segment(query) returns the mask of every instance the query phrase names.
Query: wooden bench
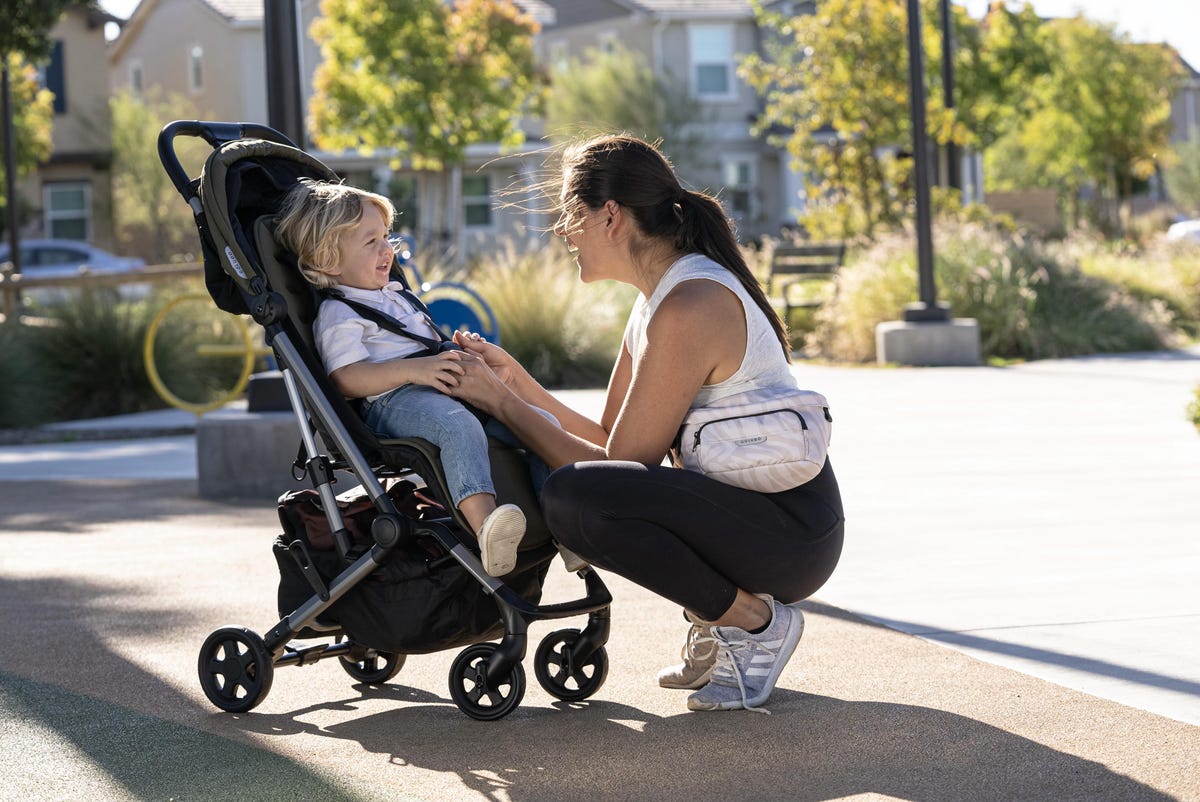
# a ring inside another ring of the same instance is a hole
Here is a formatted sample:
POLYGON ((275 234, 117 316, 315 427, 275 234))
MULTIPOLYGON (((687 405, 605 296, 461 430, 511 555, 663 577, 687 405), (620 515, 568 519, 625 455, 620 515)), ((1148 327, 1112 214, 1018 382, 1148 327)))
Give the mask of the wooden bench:
POLYGON ((768 296, 780 299, 784 308, 784 321, 789 321, 793 309, 816 308, 824 302, 823 287, 814 292, 813 283, 830 281, 842 264, 845 248, 844 243, 807 243, 794 245, 778 245, 771 258, 767 289, 768 296))

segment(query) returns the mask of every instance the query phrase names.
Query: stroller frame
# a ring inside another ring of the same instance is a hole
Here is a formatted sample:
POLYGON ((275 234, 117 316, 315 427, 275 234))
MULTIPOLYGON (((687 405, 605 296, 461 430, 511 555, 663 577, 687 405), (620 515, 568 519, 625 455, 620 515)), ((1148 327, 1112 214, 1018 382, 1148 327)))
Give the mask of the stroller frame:
MULTIPOLYGON (((535 674, 542 687, 558 699, 577 702, 594 694, 606 679, 611 596, 600 577, 590 567, 578 572, 585 584, 585 597, 568 602, 542 605, 529 602, 508 585, 484 571, 474 540, 461 514, 448 503, 449 517, 419 520, 400 512, 380 477, 418 475, 440 499, 449 498, 435 448, 422 439, 378 440, 335 390, 289 312, 287 298, 254 270, 255 258, 264 247, 263 231, 256 231, 258 246, 236 225, 228 232, 220 201, 203 196, 203 177, 189 178, 174 149, 177 136, 201 138, 214 149, 203 168, 207 173, 224 149, 257 152, 259 148, 295 150, 294 159, 307 159, 318 173, 329 168, 300 151, 281 133, 263 125, 179 120, 165 125, 158 137, 159 158, 177 190, 193 210, 204 254, 206 281, 218 307, 236 313, 245 309, 263 329, 279 366, 302 439, 304 471, 319 496, 343 570, 330 581, 320 576, 303 540, 293 540, 287 547, 313 593, 262 636, 242 626, 224 626, 212 632, 201 648, 198 663, 200 683, 210 701, 226 712, 245 712, 257 706, 269 693, 275 667, 308 665, 335 656, 350 676, 369 684, 384 683, 398 673, 407 655, 344 639, 341 626, 321 621, 319 617, 379 569, 398 547, 420 536, 437 543, 445 555, 426 561, 427 571, 456 561, 495 603, 504 634, 499 643, 470 643, 453 661, 449 678, 452 699, 465 714, 480 721, 500 719, 518 706, 525 691, 524 668, 529 622, 588 615, 586 628, 557 630, 543 638, 535 654, 535 674), (332 488, 340 469, 355 476, 375 509, 369 548, 353 547, 332 488), (332 644, 292 644, 297 637, 336 638, 332 644), (383 467, 375 467, 369 457, 380 458, 383 467)), ((521 565, 547 563, 557 552, 549 541, 521 555, 521 565)), ((392 271, 404 282, 397 262, 392 271)))

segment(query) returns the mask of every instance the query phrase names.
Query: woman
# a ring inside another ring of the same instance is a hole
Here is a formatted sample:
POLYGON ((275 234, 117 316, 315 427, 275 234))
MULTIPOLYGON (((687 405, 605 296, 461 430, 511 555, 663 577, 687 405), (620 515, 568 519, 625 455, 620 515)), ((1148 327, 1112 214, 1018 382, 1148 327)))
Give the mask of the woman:
POLYGON ((560 217, 555 229, 577 261, 582 282, 613 278, 640 289, 609 384, 605 411, 596 423, 560 404, 503 350, 471 335, 457 335, 460 344, 485 362, 464 362, 464 373, 450 392, 496 416, 553 469, 542 496, 546 522, 562 544, 594 565, 619 574, 681 605, 691 624, 682 665, 667 669, 658 676, 663 687, 696 689, 687 699, 690 710, 756 709, 767 699, 802 634, 803 616, 794 603, 813 594, 830 577, 842 550, 843 516, 838 486, 828 461, 816 479, 791 490, 770 495, 733 487, 697 473, 661 465, 687 412, 752 389, 794 387, 786 331, 742 257, 731 225, 714 198, 682 188, 668 161, 649 144, 631 137, 608 135, 564 153, 560 217), (558 417, 561 429, 538 412, 538 406, 558 417))

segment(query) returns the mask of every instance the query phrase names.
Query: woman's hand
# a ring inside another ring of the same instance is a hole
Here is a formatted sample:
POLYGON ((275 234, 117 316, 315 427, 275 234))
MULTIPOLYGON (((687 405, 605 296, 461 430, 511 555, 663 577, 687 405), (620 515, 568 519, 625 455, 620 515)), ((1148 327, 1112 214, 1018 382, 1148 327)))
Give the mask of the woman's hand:
MULTIPOLYGON (((468 402, 487 413, 495 415, 505 399, 515 397, 513 392, 481 356, 469 350, 464 350, 460 355, 460 360, 456 363, 459 373, 455 378, 453 386, 443 391, 455 398, 468 402)), ((511 361, 511 357, 496 346, 489 346, 505 356, 511 361)))
POLYGON ((518 362, 502 348, 487 341, 477 333, 456 331, 453 336, 454 342, 467 352, 480 358, 495 375, 498 379, 511 388, 516 384, 522 370, 518 362))

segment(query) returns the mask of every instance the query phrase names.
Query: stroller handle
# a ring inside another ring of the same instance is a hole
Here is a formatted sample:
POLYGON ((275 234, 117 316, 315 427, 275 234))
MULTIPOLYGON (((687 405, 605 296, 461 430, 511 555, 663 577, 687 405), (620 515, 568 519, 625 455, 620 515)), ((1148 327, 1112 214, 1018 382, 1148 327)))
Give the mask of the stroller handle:
POLYGON ((256 137, 293 147, 297 147, 286 135, 268 126, 254 123, 239 123, 187 120, 176 120, 165 125, 158 136, 158 152, 160 160, 177 190, 189 204, 195 193, 195 186, 181 164, 175 151, 174 141, 177 136, 201 137, 214 149, 229 142, 248 137, 256 137))

